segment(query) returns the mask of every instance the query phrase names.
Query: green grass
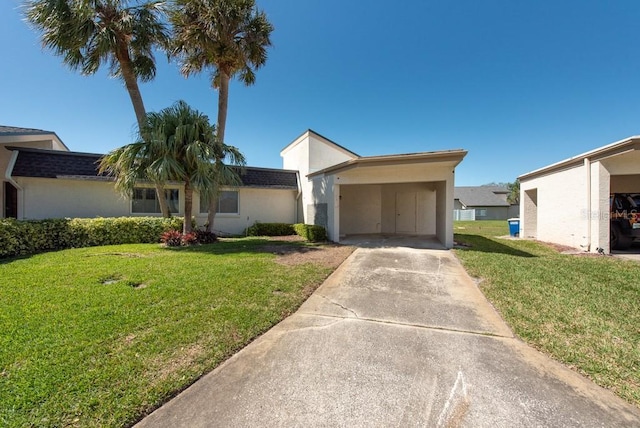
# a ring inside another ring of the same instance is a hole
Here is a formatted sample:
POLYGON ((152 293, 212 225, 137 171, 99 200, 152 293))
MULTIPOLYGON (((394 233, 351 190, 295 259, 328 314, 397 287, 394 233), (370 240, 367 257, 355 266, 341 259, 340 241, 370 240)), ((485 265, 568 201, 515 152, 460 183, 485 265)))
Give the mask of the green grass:
POLYGON ((273 254, 259 251, 266 241, 259 239, 242 239, 191 248, 169 249, 153 244, 110 246, 67 250, 2 261, 0 265, 0 426, 119 426, 131 424, 203 375, 296 309, 313 290, 330 272, 329 268, 308 264, 291 267, 277 264, 273 254))
POLYGON ((564 255, 547 245, 533 241, 501 239, 497 236, 509 235, 507 221, 479 221, 475 222, 454 222, 455 242, 471 245, 455 250, 470 275, 481 279, 480 287, 517 335, 535 347, 589 377, 602 386, 608 388, 629 402, 640 405, 640 263, 621 260, 610 256, 564 255))

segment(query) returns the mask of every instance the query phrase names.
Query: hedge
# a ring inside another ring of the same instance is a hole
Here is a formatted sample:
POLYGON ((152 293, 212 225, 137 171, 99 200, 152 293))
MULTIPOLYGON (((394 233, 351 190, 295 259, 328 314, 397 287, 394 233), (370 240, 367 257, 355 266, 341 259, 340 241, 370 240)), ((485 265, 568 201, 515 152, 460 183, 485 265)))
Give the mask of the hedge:
POLYGON ((292 224, 284 223, 256 223, 249 227, 245 231, 245 236, 282 236, 295 235, 296 233, 292 224))
POLYGON ((161 234, 166 231, 173 229, 181 230, 183 221, 181 217, 164 218, 158 217, 122 217, 118 218, 68 219, 50 219, 44 220, 22 221, 11 219, 0 219, 0 258, 32 254, 41 252, 71 248, 132 243, 150 243, 159 242, 161 234))
POLYGON ((300 223, 298 224, 294 224, 293 227, 296 233, 309 241, 316 242, 323 241, 327 241, 327 236, 326 229, 321 226, 305 224, 300 223))
POLYGON ((271 223, 256 223, 245 230, 245 235, 250 236, 285 236, 297 234, 309 241, 315 242, 328 240, 325 228, 320 226, 305 224, 271 223))

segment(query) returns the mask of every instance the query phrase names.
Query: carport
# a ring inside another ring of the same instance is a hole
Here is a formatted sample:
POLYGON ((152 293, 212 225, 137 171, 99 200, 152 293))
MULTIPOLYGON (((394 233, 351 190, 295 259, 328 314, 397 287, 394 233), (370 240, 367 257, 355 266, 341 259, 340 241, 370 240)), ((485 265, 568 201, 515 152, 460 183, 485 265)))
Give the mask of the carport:
POLYGON ((453 224, 454 184, 455 168, 467 154, 464 149, 399 155, 359 157, 307 175, 313 184, 313 196, 316 207, 326 206, 327 213, 326 224, 331 240, 339 241, 349 236, 368 234, 403 235, 416 235, 436 238, 447 248, 453 247, 453 224))
POLYGON ((599 251, 610 252, 610 194, 615 193, 640 193, 640 137, 634 136, 520 176, 521 196, 521 224, 520 236, 566 245, 593 252, 599 251))

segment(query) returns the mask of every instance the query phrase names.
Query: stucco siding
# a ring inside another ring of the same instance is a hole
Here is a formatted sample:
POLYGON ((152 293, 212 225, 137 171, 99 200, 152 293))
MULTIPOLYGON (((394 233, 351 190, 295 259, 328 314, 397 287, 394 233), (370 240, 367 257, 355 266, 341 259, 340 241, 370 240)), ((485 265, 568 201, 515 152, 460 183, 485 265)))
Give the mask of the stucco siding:
MULTIPOLYGON (((228 234, 241 235, 247 227, 257 223, 296 223, 296 191, 287 189, 240 188, 238 196, 239 214, 216 214, 214 222, 214 230, 228 234)), ((196 218, 198 225, 204 225, 207 219, 207 214, 197 213, 196 218)), ((194 194, 194 212, 199 211, 199 195, 194 194)))
POLYGON ((18 202, 18 219, 35 219, 77 217, 81 218, 102 217, 115 217, 131 215, 130 200, 122 198, 116 193, 111 182, 105 182, 74 180, 17 177, 16 181, 22 189, 19 193, 18 202))
POLYGON ((372 233, 378 233, 381 231, 382 201, 381 185, 363 185, 359 186, 351 185, 340 186, 340 231, 341 235, 372 233))

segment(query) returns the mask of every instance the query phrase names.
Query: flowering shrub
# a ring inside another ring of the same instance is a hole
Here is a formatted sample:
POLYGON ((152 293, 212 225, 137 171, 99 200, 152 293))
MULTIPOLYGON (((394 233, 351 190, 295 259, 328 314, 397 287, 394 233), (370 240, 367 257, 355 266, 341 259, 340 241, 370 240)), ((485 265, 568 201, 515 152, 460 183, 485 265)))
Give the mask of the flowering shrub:
POLYGON ((170 231, 163 232, 160 239, 163 244, 170 247, 177 247, 182 245, 182 234, 176 230, 168 230, 170 231))
POLYGON ((160 239, 162 243, 169 247, 188 246, 197 244, 199 242, 196 233, 192 232, 184 234, 176 230, 168 230, 170 231, 163 232, 160 239))

